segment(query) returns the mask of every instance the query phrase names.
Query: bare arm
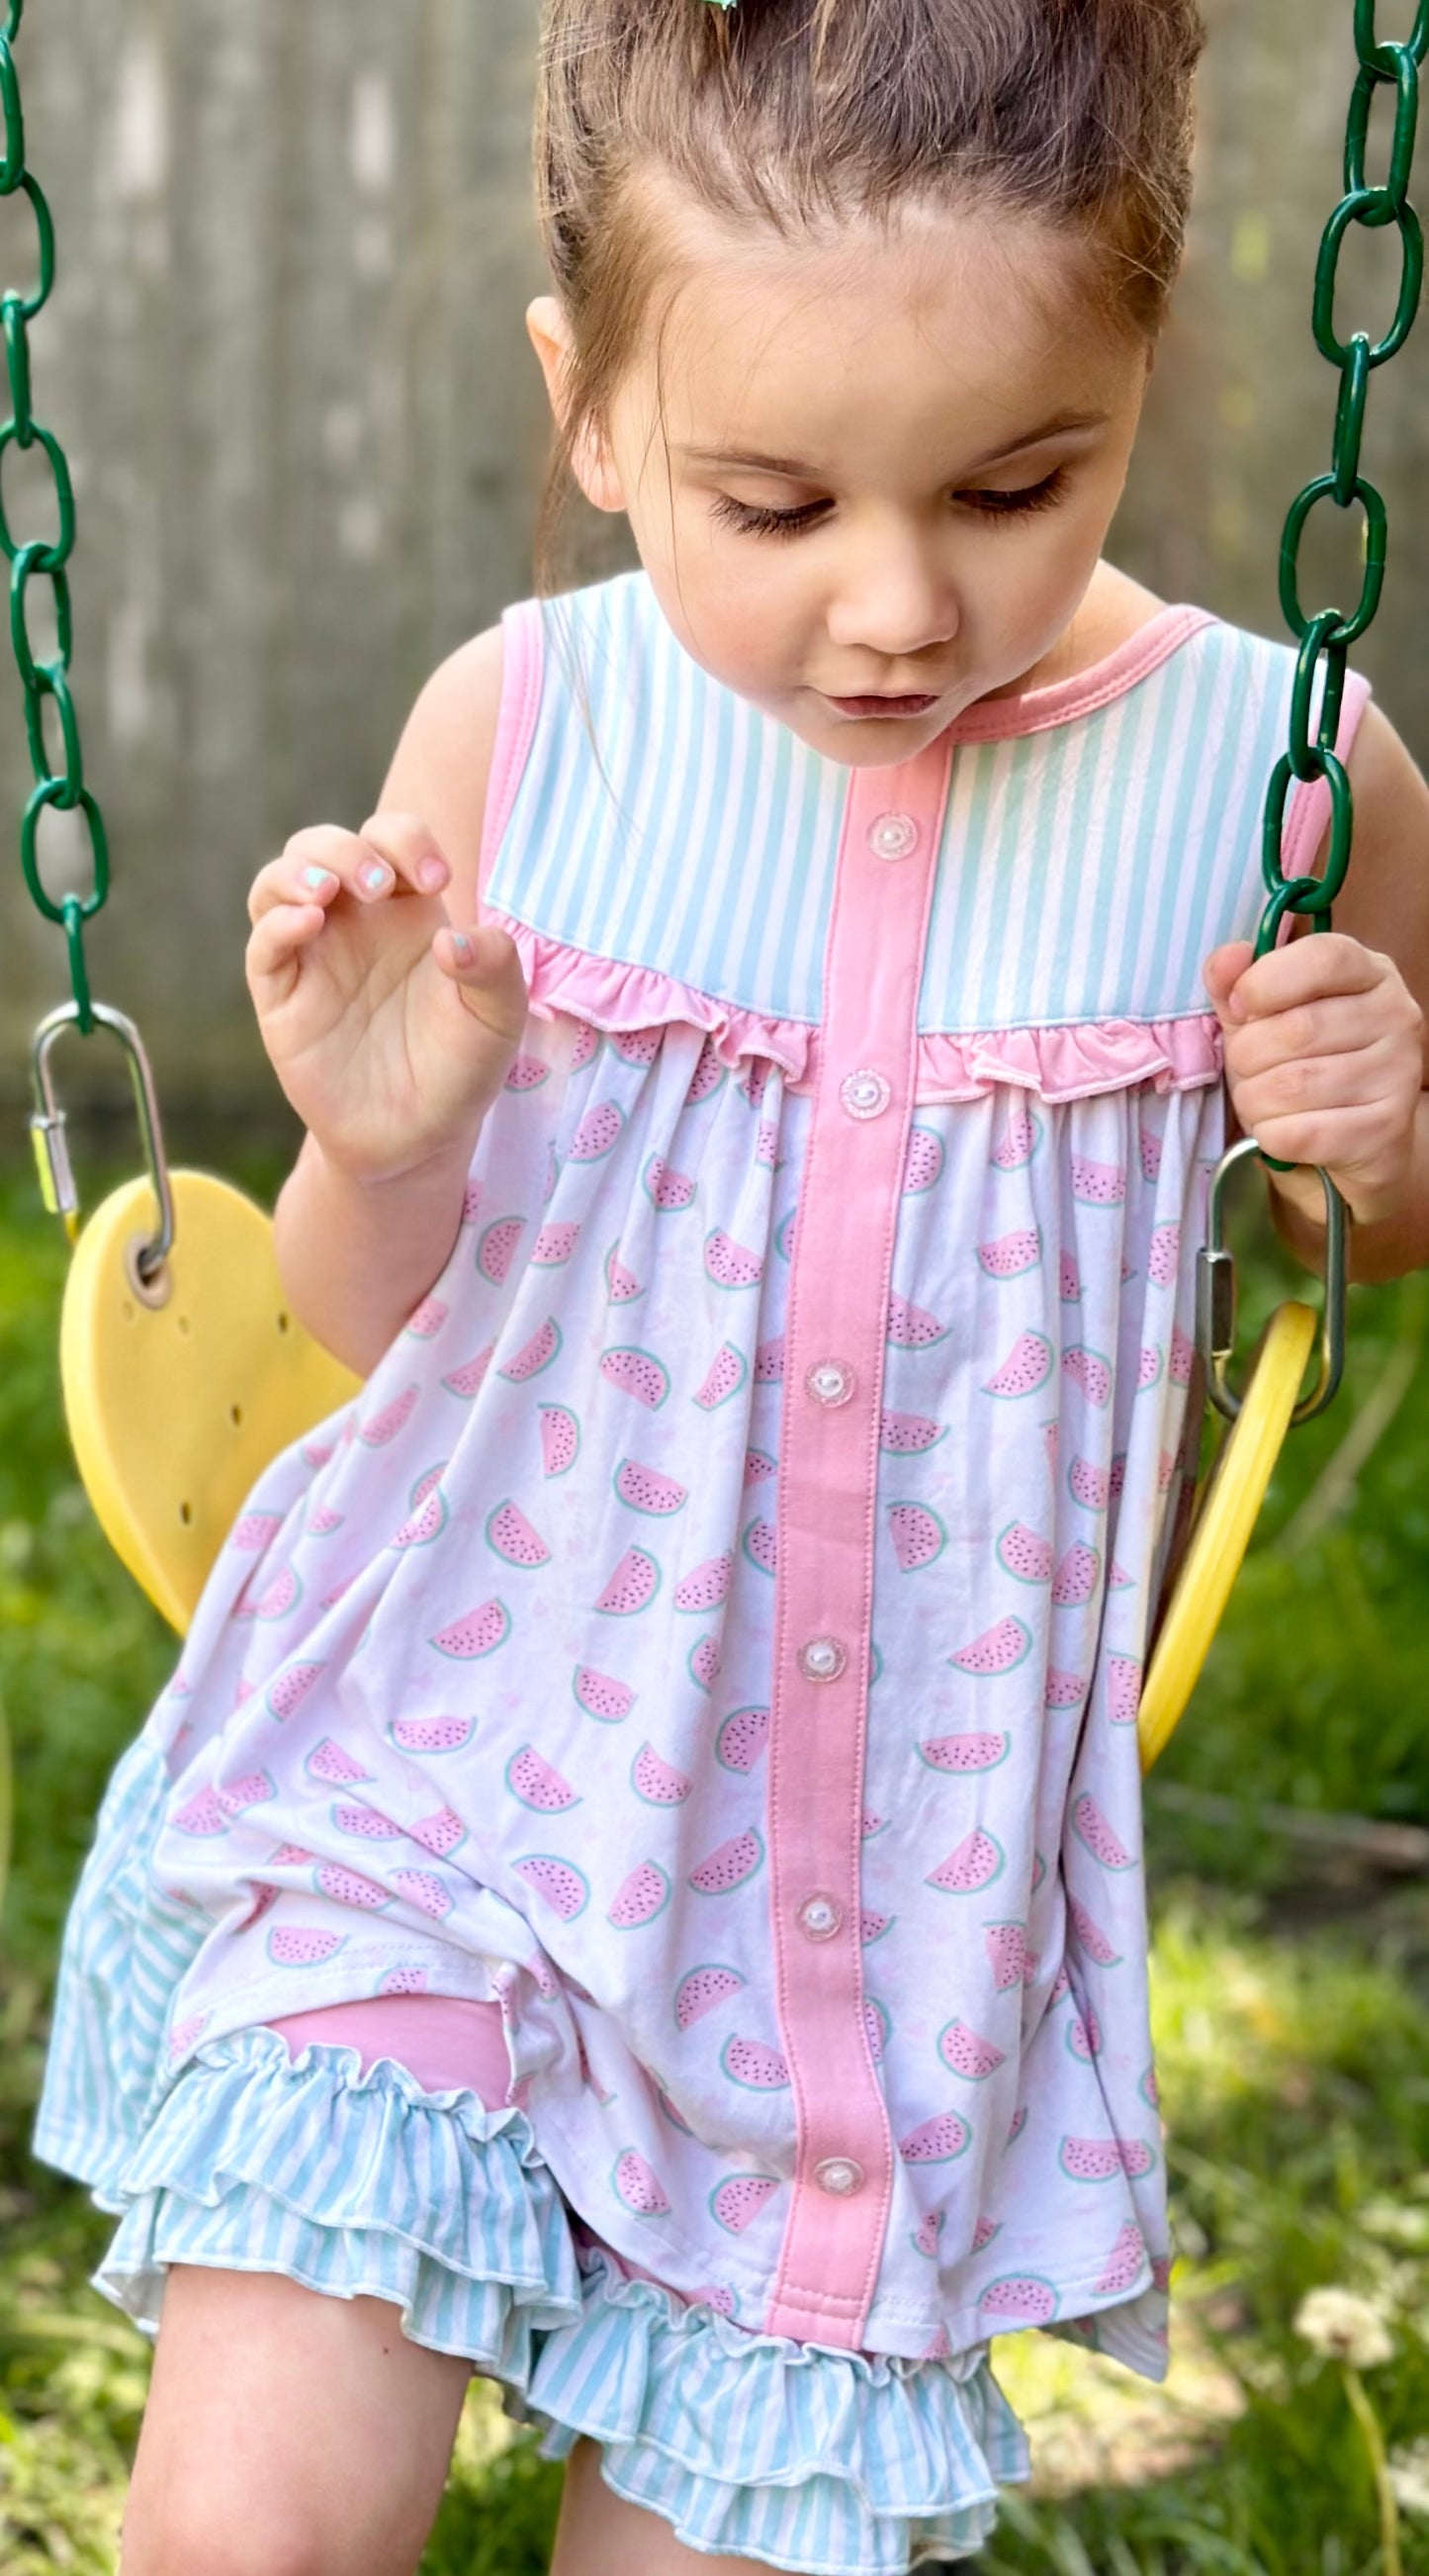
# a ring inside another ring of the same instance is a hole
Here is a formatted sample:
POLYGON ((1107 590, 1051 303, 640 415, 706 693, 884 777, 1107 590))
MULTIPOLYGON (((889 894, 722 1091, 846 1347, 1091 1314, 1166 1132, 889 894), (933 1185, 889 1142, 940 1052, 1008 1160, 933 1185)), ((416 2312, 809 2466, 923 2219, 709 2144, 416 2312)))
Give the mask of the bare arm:
POLYGON ((386 1182, 361 1182, 327 1158, 310 1132, 278 1197, 274 1217, 276 1257, 288 1302, 310 1334, 358 1375, 366 1377, 446 1264, 460 1226, 468 1152, 386 1182))
MULTIPOLYGON (((319 1341, 361 1375, 368 1373, 446 1264, 459 1230, 465 1181, 483 1113, 454 1120, 426 1153, 403 1168, 365 1168, 357 1139, 324 1147, 310 1129, 276 1205, 275 1244, 280 1273, 294 1311, 319 1341)), ((372 819, 354 845, 353 864, 386 858, 413 878, 424 857, 438 856, 448 872, 442 892, 449 927, 436 935, 458 975, 474 968, 473 984, 483 977, 513 1046, 524 1014, 524 992, 511 943, 495 928, 478 929, 478 857, 501 686, 501 633, 497 627, 460 649, 428 681, 404 729, 372 819), (463 930, 472 945, 467 970, 448 943, 463 930)))

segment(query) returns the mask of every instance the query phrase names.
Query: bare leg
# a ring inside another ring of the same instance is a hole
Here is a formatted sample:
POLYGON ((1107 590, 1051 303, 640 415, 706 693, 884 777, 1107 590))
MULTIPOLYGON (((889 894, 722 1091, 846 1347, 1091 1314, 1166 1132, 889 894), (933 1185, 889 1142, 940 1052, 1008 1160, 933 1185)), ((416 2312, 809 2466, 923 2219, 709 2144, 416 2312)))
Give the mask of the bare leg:
POLYGON ((598 2445, 581 2438, 568 2461, 550 2576, 748 2576, 753 2562, 748 2557, 699 2553, 681 2544, 665 2519, 614 2494, 600 2474, 598 2445))
POLYGON ((346 2300, 305 2289, 284 2277, 175 2265, 168 2273, 152 2383, 124 2523, 121 2576, 368 2576, 413 2576, 440 2499, 470 2371, 466 2360, 433 2352, 404 2338, 395 2306, 371 2297, 346 2300))

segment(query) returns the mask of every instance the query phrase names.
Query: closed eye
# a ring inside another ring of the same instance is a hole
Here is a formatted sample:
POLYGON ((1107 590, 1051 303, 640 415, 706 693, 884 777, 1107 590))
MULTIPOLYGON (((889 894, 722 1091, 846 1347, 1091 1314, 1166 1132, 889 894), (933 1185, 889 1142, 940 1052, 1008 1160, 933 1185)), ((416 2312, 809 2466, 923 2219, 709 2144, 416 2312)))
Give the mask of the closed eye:
MULTIPOLYGON (((745 534, 791 538, 819 524, 831 512, 834 503, 822 499, 788 510, 745 504, 726 494, 718 494, 710 504, 713 520, 745 534)), ((1067 468, 1061 464, 1035 484, 1010 490, 973 488, 954 492, 950 498, 958 505, 990 520, 1024 517, 1057 505, 1064 498, 1070 479, 1067 468)))
POLYGON ((959 502, 989 517, 1024 516, 1054 506, 1063 499, 1070 479, 1067 468, 1060 464, 1037 483, 1011 490, 979 489, 960 491, 953 496, 959 502))
POLYGON ((712 515, 716 521, 746 533, 780 536, 795 535, 828 511, 832 505, 822 500, 788 511, 743 504, 728 495, 720 494, 712 502, 712 515))

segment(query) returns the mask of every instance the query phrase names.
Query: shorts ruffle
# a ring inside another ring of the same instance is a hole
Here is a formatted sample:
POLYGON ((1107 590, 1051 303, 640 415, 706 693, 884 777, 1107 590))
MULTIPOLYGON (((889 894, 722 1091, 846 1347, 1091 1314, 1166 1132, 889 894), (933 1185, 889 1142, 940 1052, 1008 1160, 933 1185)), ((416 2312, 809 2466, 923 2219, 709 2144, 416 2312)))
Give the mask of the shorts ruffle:
POLYGON ((657 2513, 696 2551, 737 2553, 804 2576, 902 2576, 917 2545, 951 2555, 972 2551, 994 2526, 996 2485, 1027 2474, 1023 2438, 983 2359, 918 2362, 840 2352, 746 2332, 712 2309, 626 2276, 602 2248, 578 2255, 569 2212, 520 2109, 487 2110, 468 2088, 428 2094, 405 2068, 383 2057, 365 2070, 354 2048, 310 2043, 293 2061, 280 2034, 258 2026, 205 2042, 164 2094, 140 2143, 95 2197, 121 2219, 94 2284, 148 2333, 157 2331, 167 2264, 279 2273, 332 2296, 372 2295, 395 2304, 411 2340, 467 2358, 503 2383, 518 2410, 541 2425, 546 2455, 562 2458, 583 2432, 601 2444, 606 2481, 633 2502, 657 2513))
POLYGON ((542 2449, 559 2458, 583 2432, 602 2444, 604 2478, 618 2493, 666 2518, 686 2545, 825 2576, 902 2576, 914 2549, 951 2558, 977 2549, 995 2526, 997 2487, 1028 2476, 1026 2440, 983 2357, 944 2362, 845 2352, 744 2331, 708 2306, 688 2305, 655 2285, 626 2276, 599 2250, 587 2260, 581 2321, 544 2338, 529 2391, 531 2412, 551 2422, 542 2449))
POLYGON ((408 2337, 524 2387, 534 2364, 536 2334, 579 2316, 580 2285, 565 2205, 519 2109, 487 2110, 468 2088, 432 2095, 390 2058, 364 2071, 355 2048, 309 2045, 292 2061, 281 2035, 260 2025, 203 2044, 167 2093, 116 2185, 95 2197, 123 2215, 94 2284, 150 2334, 158 2330, 165 2266, 178 2262, 282 2274, 312 2289, 341 2297, 374 2296, 397 2305, 408 2337))

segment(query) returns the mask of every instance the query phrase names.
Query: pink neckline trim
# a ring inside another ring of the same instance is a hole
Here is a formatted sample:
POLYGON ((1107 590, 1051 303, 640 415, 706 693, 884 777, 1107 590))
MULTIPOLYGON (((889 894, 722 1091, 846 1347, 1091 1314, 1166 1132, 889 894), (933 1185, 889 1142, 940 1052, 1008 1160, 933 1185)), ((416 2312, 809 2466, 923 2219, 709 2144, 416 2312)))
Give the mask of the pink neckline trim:
POLYGON ((1193 636, 1215 622, 1210 612, 1188 605, 1164 605, 1108 656, 1069 678, 1007 697, 980 701, 967 709, 947 730, 953 742, 998 740, 1023 735, 1074 720, 1109 704, 1155 671, 1193 636))

